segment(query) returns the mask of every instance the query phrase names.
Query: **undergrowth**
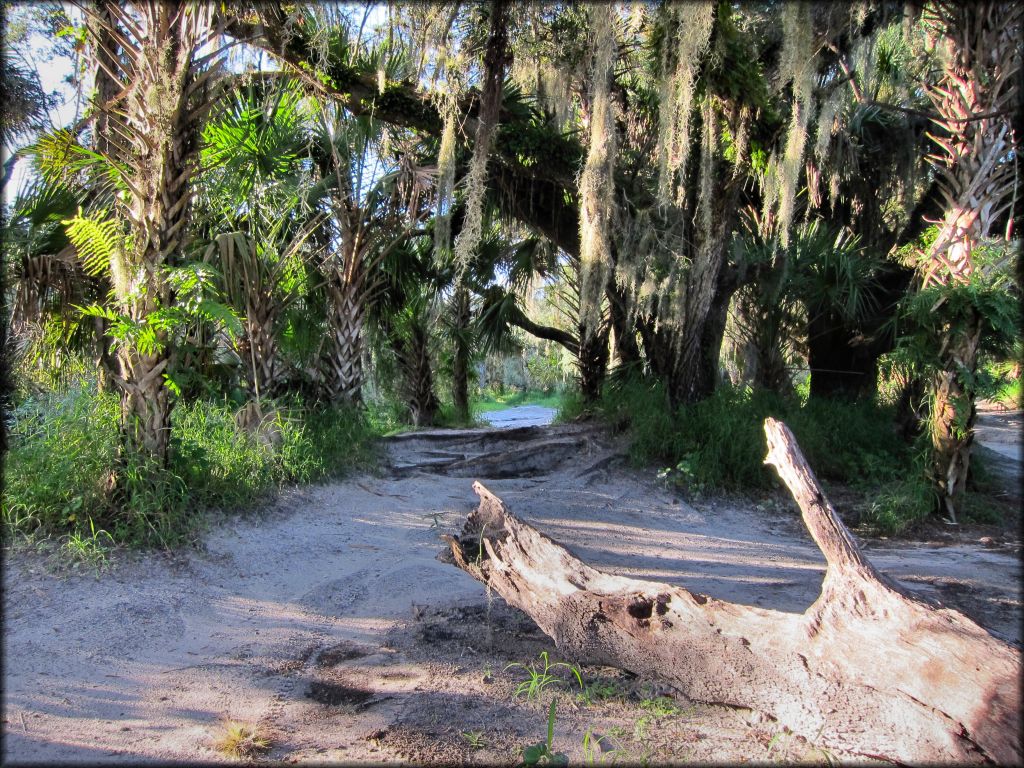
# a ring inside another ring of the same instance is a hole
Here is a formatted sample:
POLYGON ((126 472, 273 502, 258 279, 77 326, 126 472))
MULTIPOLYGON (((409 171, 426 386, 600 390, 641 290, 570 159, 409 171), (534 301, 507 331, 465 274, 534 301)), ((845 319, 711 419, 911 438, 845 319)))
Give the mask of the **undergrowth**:
POLYGON ((598 412, 617 429, 628 431, 634 463, 665 466, 659 476, 693 494, 714 490, 739 491, 764 491, 778 484, 772 469, 763 463, 767 451, 763 424, 768 415, 783 420, 793 432, 807 460, 819 478, 858 489, 870 500, 861 516, 862 523, 884 535, 895 535, 926 519, 935 507, 934 493, 924 478, 922 448, 902 441, 896 433, 894 406, 875 402, 817 401, 799 397, 785 398, 773 392, 723 387, 705 400, 669 412, 662 386, 633 379, 606 389, 598 412))
POLYGON ((235 407, 227 402, 202 401, 178 404, 172 415, 171 458, 169 467, 153 467, 122 459, 118 503, 110 492, 112 471, 118 464, 118 401, 116 395, 97 393, 93 385, 84 381, 58 393, 47 393, 25 398, 13 411, 3 493, 2 531, 5 542, 19 537, 35 540, 64 537, 82 551, 81 541, 175 547, 193 536, 202 511, 214 508, 231 511, 263 501, 272 490, 290 483, 306 483, 339 475, 372 462, 372 442, 378 431, 365 414, 341 409, 303 407, 297 400, 276 403, 269 428, 253 433, 235 426, 235 407))

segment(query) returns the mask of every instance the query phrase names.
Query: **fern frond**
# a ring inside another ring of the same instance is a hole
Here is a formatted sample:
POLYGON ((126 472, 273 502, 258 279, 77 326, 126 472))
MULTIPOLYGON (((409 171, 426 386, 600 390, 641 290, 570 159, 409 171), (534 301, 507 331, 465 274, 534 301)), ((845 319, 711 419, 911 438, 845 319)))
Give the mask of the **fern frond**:
POLYGON ((113 218, 106 218, 103 213, 85 217, 80 211, 77 216, 63 221, 67 235, 74 247, 85 272, 93 276, 98 276, 108 272, 113 272, 112 261, 121 258, 125 245, 125 236, 121 230, 120 222, 113 218))

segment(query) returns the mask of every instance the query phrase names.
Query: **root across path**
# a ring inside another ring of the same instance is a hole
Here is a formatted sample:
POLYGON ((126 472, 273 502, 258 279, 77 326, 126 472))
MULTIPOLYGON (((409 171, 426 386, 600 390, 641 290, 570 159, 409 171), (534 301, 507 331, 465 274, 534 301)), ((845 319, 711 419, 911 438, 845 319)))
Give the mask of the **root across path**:
MULTIPOLYGON (((563 667, 552 668, 552 682, 535 696, 516 695, 518 685, 545 660, 570 663, 528 617, 437 556, 478 501, 471 484, 480 479, 523 520, 562 544, 587 564, 618 576, 666 583, 731 603, 794 614, 804 613, 819 597, 826 564, 793 507, 782 502, 715 499, 689 504, 647 472, 627 467, 623 446, 593 426, 566 425, 495 430, 435 430, 399 436, 386 442, 387 466, 377 475, 287 491, 261 512, 213 520, 198 549, 172 554, 118 554, 104 574, 54 572, 41 555, 23 549, 6 554, 4 565, 4 762, 225 760, 215 747, 229 720, 258 726, 271 740, 265 759, 287 761, 486 763, 518 761, 523 747, 545 738, 549 702, 557 701, 553 748, 580 762, 588 748, 615 752, 621 763, 843 758, 844 754, 748 709, 694 703, 656 677, 593 664, 578 667, 584 687, 563 667)), ((876 569, 901 587, 954 608, 1019 649, 1021 609, 1021 569, 1016 541, 936 543, 868 540, 859 544, 876 569)))

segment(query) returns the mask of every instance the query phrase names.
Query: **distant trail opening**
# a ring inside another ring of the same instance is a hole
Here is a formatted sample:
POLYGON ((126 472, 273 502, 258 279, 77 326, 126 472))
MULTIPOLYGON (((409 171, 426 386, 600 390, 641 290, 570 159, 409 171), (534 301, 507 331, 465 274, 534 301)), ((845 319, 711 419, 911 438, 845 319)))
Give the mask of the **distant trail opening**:
POLYGON ((488 425, 502 429, 529 426, 546 426, 552 423, 557 412, 554 408, 532 405, 524 405, 505 409, 493 411, 480 414, 479 418, 488 425))

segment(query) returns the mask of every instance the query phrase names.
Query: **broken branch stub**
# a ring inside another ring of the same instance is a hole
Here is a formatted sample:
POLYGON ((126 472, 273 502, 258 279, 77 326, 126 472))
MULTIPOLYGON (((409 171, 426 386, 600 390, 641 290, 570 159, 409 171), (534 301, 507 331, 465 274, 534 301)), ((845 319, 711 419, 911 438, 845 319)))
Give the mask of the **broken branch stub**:
POLYGON ((610 575, 587 565, 551 539, 513 515, 501 500, 477 481, 473 486, 481 501, 458 536, 448 536, 451 561, 528 614, 562 651, 590 663, 607 664, 670 682, 693 701, 747 708, 766 714, 821 747, 902 762, 950 761, 1021 763, 1020 658, 1017 650, 996 638, 961 613, 919 599, 873 569, 825 497, 787 426, 770 418, 764 423, 769 447, 767 462, 775 467, 800 506, 805 524, 828 561, 821 597, 801 615, 730 603, 676 586, 610 575))

